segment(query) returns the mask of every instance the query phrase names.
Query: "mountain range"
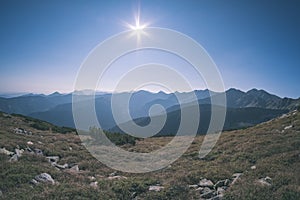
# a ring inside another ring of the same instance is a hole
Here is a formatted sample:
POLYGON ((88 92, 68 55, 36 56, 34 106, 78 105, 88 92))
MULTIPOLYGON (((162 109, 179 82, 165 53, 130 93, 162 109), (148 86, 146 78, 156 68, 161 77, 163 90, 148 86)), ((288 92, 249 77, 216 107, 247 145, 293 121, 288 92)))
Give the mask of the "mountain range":
MULTIPOLYGON (((120 123, 125 124, 133 119, 136 123, 144 126, 149 123, 149 110, 154 104, 159 104, 166 110, 167 116, 166 124, 159 134, 166 135, 177 131, 180 118, 180 109, 191 106, 195 104, 193 97, 195 95, 200 109, 201 119, 198 131, 200 133, 204 133, 209 123, 211 114, 211 100, 210 95, 214 95, 217 100, 214 106, 217 107, 223 105, 218 103, 218 97, 221 97, 220 93, 210 91, 206 90, 197 90, 189 92, 184 92, 166 93, 162 92, 154 93, 144 90, 132 92, 125 92, 113 94, 100 92, 95 94, 95 106, 98 119, 102 128, 106 130, 117 132, 121 132, 117 124, 114 119, 111 105, 112 95, 116 101, 117 111, 121 119, 120 123), (125 118, 127 112, 129 112, 131 118, 125 118), (126 101, 130 96, 129 106, 127 106, 126 101), (177 97, 182 100, 180 105, 177 97)), ((224 128, 225 130, 241 128, 254 125, 274 118, 296 108, 300 105, 300 99, 282 98, 262 90, 253 89, 245 92, 232 88, 225 92, 227 99, 227 114, 224 128)), ((81 105, 84 106, 91 103, 93 99, 89 92, 85 92, 76 91, 75 93, 63 94, 56 92, 49 95, 31 94, 10 98, 0 97, 0 111, 25 115, 50 122, 60 126, 75 127, 72 112, 72 94, 81 95, 81 105)), ((157 111, 153 113, 156 117, 160 117, 162 111, 157 111)))

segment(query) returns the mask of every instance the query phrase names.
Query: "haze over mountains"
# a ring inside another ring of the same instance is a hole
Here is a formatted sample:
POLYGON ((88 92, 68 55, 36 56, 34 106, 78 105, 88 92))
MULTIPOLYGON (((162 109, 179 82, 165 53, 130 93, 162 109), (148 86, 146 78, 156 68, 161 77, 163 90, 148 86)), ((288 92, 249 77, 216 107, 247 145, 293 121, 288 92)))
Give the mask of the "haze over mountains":
MULTIPOLYGON (((201 118, 200 127, 198 130, 199 134, 205 132, 210 119, 211 112, 210 92, 207 90, 199 90, 181 93, 177 92, 168 94, 163 92, 155 93, 143 90, 130 93, 126 92, 115 94, 115 98, 117 99, 118 113, 129 112, 124 99, 131 95, 129 103, 129 111, 132 119, 141 125, 145 125, 149 123, 149 109, 156 104, 160 104, 167 111, 167 122, 160 134, 168 134, 176 132, 180 118, 180 108, 192 106, 195 102, 192 102, 193 92, 196 96, 200 106, 201 118), (180 106, 176 95, 181 97, 182 101, 180 106)), ((226 91, 227 103, 227 114, 224 130, 240 128, 257 124, 269 120, 296 108, 300 105, 300 99, 282 98, 262 90, 253 89, 245 92, 233 88, 226 91)), ((56 92, 50 95, 38 95, 32 94, 9 98, 0 97, 0 111, 21 114, 47 121, 60 126, 75 127, 72 112, 72 93, 68 94, 61 94, 56 92)), ((116 123, 112 114, 111 101, 112 93, 96 93, 95 98, 95 104, 97 116, 103 129, 119 132, 121 132, 116 123)), ((91 96, 82 92, 74 93, 83 97, 81 104, 84 106, 91 103, 91 96)), ((131 119, 124 118, 120 123, 125 123, 131 119)), ((211 92, 217 99, 219 94, 215 92, 211 92)), ((161 112, 154 113, 159 117, 161 112)), ((221 106, 217 103, 215 106, 221 106)))

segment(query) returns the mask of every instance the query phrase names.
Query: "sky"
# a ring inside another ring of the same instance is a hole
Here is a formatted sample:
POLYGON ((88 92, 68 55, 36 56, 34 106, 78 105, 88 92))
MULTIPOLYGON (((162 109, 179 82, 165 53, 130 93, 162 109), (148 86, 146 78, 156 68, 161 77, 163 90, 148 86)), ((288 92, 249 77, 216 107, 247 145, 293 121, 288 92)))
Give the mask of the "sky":
MULTIPOLYGON (((213 0, 208 1, 200 0, 194 1, 190 0, 184 1, 169 0, 161 1, 156 0, 140 1, 61 1, 55 0, 49 1, 27 0, 29 1, 1 0, 0 8, 0 93, 21 92, 44 93, 48 94, 57 91, 65 93, 73 91, 76 77, 82 63, 93 49, 100 43, 112 36, 128 29, 123 23, 135 24, 135 14, 140 10, 140 23, 148 23, 152 27, 160 27, 176 30, 189 36, 202 45, 214 61, 222 76, 226 90, 233 87, 245 91, 255 88, 262 89, 282 97, 300 98, 300 75, 300 2, 296 0, 267 1, 213 0)), ((139 62, 132 61, 134 55, 130 55, 122 62, 116 63, 100 89, 109 91, 113 89, 112 79, 126 72, 125 63, 135 65, 153 61, 167 63, 185 75, 195 89, 205 89, 205 85, 202 80, 194 76, 192 70, 187 70, 190 66, 180 61, 166 53, 144 51, 139 53, 139 62)))

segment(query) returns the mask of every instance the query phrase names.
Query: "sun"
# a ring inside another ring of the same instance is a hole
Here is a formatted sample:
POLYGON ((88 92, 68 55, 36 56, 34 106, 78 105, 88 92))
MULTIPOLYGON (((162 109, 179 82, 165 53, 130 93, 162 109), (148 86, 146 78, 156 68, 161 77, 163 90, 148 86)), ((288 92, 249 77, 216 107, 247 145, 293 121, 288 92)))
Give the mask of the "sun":
POLYGON ((136 31, 141 31, 147 27, 148 27, 149 23, 141 23, 140 16, 140 9, 138 9, 137 13, 135 15, 135 24, 133 24, 125 23, 126 27, 127 27, 131 30, 136 31))
POLYGON ((137 31, 142 30, 147 27, 147 24, 140 24, 140 22, 139 15, 137 18, 136 16, 135 25, 133 25, 129 24, 129 28, 132 30, 133 30, 137 31))

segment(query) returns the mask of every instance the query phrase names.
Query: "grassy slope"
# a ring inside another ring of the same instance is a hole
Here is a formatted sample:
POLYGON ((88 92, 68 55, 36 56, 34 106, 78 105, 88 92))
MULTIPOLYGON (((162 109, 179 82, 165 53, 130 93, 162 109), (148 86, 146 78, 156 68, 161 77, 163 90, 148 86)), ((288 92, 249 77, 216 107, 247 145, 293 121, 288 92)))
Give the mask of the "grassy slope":
MULTIPOLYGON (((188 188, 188 184, 197 184, 202 176, 215 182, 221 179, 230 178, 233 173, 240 172, 244 173, 240 180, 226 191, 226 199, 300 199, 300 113, 288 117, 277 119, 243 130, 224 132, 212 152, 201 161, 198 157, 198 151, 204 136, 198 136, 189 149, 183 156, 169 167, 155 172, 144 174, 134 174, 118 173, 129 178, 125 180, 106 180, 107 175, 115 171, 108 168, 96 160, 86 151, 78 137, 73 133, 62 134, 53 132, 37 130, 29 126, 30 121, 20 116, 5 116, 0 113, 0 148, 4 147, 12 152, 18 144, 21 148, 29 147, 42 149, 45 155, 60 156, 59 164, 70 163, 77 163, 81 171, 77 173, 72 173, 65 171, 60 171, 51 166, 44 157, 24 153, 18 162, 8 162, 9 157, 0 153, 0 189, 3 193, 0 199, 114 199, 130 199, 133 193, 137 192, 137 199, 199 199, 199 192, 188 188), (58 183, 54 185, 44 184, 33 186, 29 183, 34 176, 43 172, 49 173, 58 183), (264 187, 256 184, 255 180, 267 176, 272 177, 272 187, 264 187), (13 128, 23 128, 33 132, 33 136, 13 133, 13 128), (166 188, 160 192, 148 191, 148 187, 158 183, 166 188), (98 189, 90 186, 89 176, 94 176, 98 182, 98 189), (292 124, 293 128, 284 130, 285 127, 292 124), (249 169, 254 164, 258 168, 254 170, 249 169), (27 141, 32 141, 34 145, 27 145, 27 141)), ((137 141, 136 146, 128 145, 123 147, 129 151, 148 152, 158 148, 171 140, 168 136, 137 141)))

